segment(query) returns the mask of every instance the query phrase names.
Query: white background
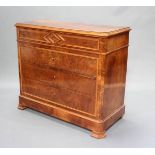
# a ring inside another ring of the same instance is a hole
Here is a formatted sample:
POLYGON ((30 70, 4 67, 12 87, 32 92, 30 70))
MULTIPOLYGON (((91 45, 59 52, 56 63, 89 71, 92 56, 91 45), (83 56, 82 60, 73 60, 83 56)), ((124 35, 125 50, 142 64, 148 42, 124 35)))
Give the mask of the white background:
POLYGON ((155 145, 155 122, 155 103, 154 95, 155 89, 155 68, 154 70, 155 62, 155 48, 154 44, 155 36, 155 7, 0 7, 0 18, 1 22, 0 29, 0 92, 1 105, 0 112, 0 121, 2 125, 0 129, 0 147, 154 147, 155 145), (126 114, 123 120, 120 121, 107 131, 107 139, 97 140, 89 136, 89 131, 81 128, 58 120, 31 110, 19 111, 17 108, 19 90, 18 75, 17 53, 16 38, 16 34, 14 24, 18 22, 35 20, 36 19, 46 19, 66 21, 94 24, 111 25, 130 26, 132 29, 130 36, 127 79, 125 103, 126 105, 126 114))

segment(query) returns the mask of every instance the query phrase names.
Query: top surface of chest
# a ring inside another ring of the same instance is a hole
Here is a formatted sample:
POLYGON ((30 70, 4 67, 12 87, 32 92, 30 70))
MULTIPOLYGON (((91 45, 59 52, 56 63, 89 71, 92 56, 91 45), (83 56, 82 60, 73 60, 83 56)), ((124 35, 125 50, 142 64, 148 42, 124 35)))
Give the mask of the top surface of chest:
POLYGON ((38 20, 29 22, 21 23, 17 23, 16 26, 24 27, 35 28, 50 30, 62 31, 63 32, 68 32, 82 34, 96 36, 108 36, 113 35, 124 32, 128 31, 131 29, 128 27, 116 26, 98 25, 92 25, 76 23, 60 22, 56 21, 42 20, 38 20))

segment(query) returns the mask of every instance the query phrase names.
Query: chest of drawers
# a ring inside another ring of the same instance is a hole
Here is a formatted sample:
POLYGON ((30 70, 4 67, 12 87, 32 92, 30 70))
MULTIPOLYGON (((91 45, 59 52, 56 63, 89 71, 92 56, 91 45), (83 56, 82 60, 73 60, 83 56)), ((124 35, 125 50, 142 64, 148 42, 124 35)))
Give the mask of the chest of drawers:
POLYGON ((125 110, 124 102, 125 84, 127 64, 128 46, 129 34, 130 28, 126 27, 99 26, 89 25, 85 25, 74 23, 66 23, 51 21, 38 21, 23 23, 16 23, 17 33, 18 50, 19 72, 20 82, 19 109, 31 108, 63 120, 80 126, 88 129, 92 131, 92 136, 98 138, 103 138, 105 135, 105 131, 123 115, 125 110))

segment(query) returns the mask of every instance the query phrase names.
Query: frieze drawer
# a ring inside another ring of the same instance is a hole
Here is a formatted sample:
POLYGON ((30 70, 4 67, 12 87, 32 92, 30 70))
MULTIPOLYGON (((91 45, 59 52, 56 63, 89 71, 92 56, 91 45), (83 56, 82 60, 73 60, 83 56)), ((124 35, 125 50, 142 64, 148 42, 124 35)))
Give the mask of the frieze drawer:
POLYGON ((44 44, 58 46, 67 47, 78 48, 92 50, 99 50, 99 39, 94 37, 90 37, 75 35, 70 34, 66 33, 59 32, 53 31, 44 31, 37 29, 28 29, 20 28, 18 31, 19 35, 18 37, 19 40, 28 41, 28 42, 44 44))

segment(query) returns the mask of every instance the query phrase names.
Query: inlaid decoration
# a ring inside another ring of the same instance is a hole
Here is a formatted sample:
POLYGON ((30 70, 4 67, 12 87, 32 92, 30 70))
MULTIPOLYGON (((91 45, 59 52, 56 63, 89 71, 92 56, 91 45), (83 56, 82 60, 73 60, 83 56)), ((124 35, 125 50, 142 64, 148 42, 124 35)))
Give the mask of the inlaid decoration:
POLYGON ((47 41, 49 43, 55 44, 59 42, 65 41, 65 40, 60 34, 52 33, 54 32, 50 33, 52 32, 49 33, 43 37, 45 41, 47 41))

